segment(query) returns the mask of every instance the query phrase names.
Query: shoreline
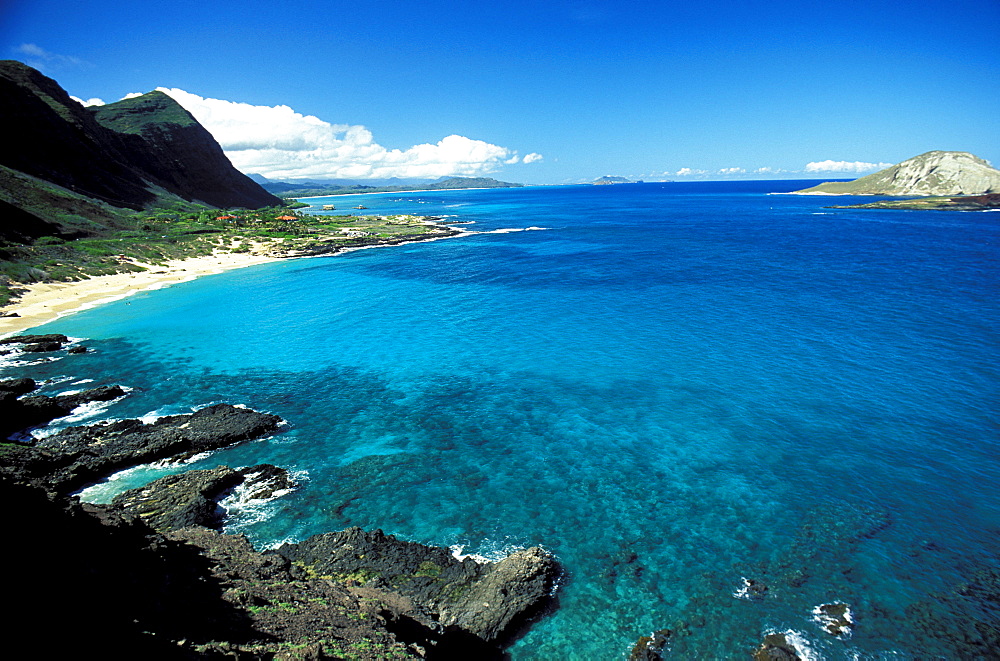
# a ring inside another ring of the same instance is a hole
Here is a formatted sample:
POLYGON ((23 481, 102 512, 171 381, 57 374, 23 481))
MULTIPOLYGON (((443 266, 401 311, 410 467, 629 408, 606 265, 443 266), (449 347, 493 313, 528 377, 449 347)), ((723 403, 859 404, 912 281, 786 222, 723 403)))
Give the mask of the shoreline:
POLYGON ((18 333, 80 311, 125 298, 141 292, 153 290, 238 268, 276 261, 284 257, 245 253, 219 253, 211 255, 171 261, 161 265, 132 262, 149 269, 141 272, 131 272, 97 276, 70 282, 33 283, 21 285, 27 291, 3 309, 3 313, 17 313, 17 317, 0 317, 0 337, 18 333))
POLYGON ((146 267, 147 271, 95 276, 72 282, 31 283, 20 285, 26 292, 0 310, 0 314, 18 314, 14 317, 0 316, 0 338, 20 333, 71 314, 126 298, 135 294, 237 269, 281 260, 336 255, 367 249, 433 241, 470 235, 469 231, 427 221, 428 225, 450 229, 455 233, 400 241, 390 240, 365 245, 344 247, 317 253, 304 253, 291 250, 281 251, 280 244, 268 243, 253 245, 257 251, 269 250, 268 254, 226 252, 178 260, 171 260, 162 265, 150 264, 134 261, 130 263, 146 267))
POLYGON ((425 219, 423 224, 433 227, 446 229, 453 232, 442 236, 427 236, 406 240, 387 239, 361 246, 338 246, 333 249, 314 252, 283 249, 280 242, 253 243, 250 253, 221 252, 184 259, 171 260, 163 264, 150 264, 133 260, 132 264, 145 267, 145 271, 100 275, 70 282, 38 282, 18 285, 26 291, 0 310, 0 314, 18 314, 14 317, 0 316, 0 338, 16 334, 78 312, 126 298, 135 294, 193 280, 205 276, 286 259, 333 256, 370 248, 379 248, 468 236, 473 232, 425 219))

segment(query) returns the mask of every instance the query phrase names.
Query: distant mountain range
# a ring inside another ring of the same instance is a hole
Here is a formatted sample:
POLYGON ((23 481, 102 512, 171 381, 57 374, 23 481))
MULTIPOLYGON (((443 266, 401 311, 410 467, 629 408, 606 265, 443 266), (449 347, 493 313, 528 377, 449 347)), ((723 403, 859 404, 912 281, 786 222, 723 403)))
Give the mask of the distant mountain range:
POLYGON ((930 151, 870 175, 848 182, 828 182, 795 192, 795 194, 840 195, 932 196, 969 195, 981 195, 1000 192, 1000 172, 984 160, 967 152, 949 151, 930 151))
POLYGON ((168 95, 157 91, 111 104, 86 108, 72 99, 55 81, 19 61, 0 61, 0 121, 11 138, 0 141, 0 212, 0 239, 19 242, 44 236, 75 237, 95 235, 114 223, 123 210, 140 210, 195 202, 217 208, 258 208, 283 204, 281 200, 235 169, 214 137, 168 95))
POLYGON ((522 187, 524 184, 505 182, 486 177, 445 177, 435 180, 403 179, 394 178, 385 180, 332 180, 297 182, 295 183, 269 180, 259 175, 250 175, 267 191, 286 198, 381 192, 401 192, 421 190, 447 190, 481 188, 503 188, 522 187))

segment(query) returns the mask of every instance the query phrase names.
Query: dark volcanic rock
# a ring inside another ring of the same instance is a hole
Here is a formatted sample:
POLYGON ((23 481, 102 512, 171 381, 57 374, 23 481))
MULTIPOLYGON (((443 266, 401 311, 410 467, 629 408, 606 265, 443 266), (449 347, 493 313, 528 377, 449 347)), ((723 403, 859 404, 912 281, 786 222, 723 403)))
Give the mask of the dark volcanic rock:
POLYGON ((662 661, 663 657, 663 653, 667 646, 672 632, 668 629, 663 629, 652 633, 648 636, 643 636, 639 638, 630 653, 629 657, 629 661, 662 661))
MULTIPOLYGON (((242 639, 222 636, 215 638, 228 641, 197 646, 197 651, 209 658, 264 659, 276 652, 286 651, 289 655, 272 657, 276 659, 342 659, 377 660, 425 657, 424 651, 390 629, 389 620, 394 620, 401 605, 392 595, 367 592, 322 578, 293 578, 289 561, 276 553, 257 553, 245 537, 221 534, 204 528, 192 527, 166 534, 169 539, 183 542, 198 550, 211 566, 211 578, 227 587, 222 595, 224 601, 248 614, 253 634, 242 639), (290 647, 297 655, 288 653, 290 647)), ((458 657, 426 654, 426 658, 482 658, 459 652, 458 657)))
POLYGON ((76 393, 51 397, 40 395, 25 397, 18 399, 12 394, 6 394, 0 387, 0 438, 7 438, 18 432, 46 424, 56 419, 67 416, 76 408, 85 403, 99 401, 109 401, 124 396, 126 392, 119 386, 104 386, 76 393))
POLYGON ((63 344, 69 341, 67 335, 57 334, 46 334, 44 335, 24 335, 5 338, 0 340, 0 344, 27 344, 54 343, 63 344))
POLYGON ((36 389, 37 385, 33 379, 27 378, 22 378, 18 379, 14 379, 0 380, 0 397, 5 396, 10 396, 17 397, 31 392, 36 389))
POLYGON ((496 563, 480 564, 470 559, 459 561, 447 550, 399 540, 380 531, 366 532, 356 527, 341 532, 314 536, 297 545, 284 545, 276 551, 289 559, 309 574, 325 575, 344 580, 352 580, 373 588, 396 592, 414 601, 414 610, 410 615, 427 626, 467 632, 486 642, 494 642, 505 637, 521 622, 547 604, 561 571, 551 554, 537 547, 519 551, 496 563))
POLYGON ((833 603, 822 604, 813 610, 813 614, 824 630, 831 635, 835 636, 850 635, 853 629, 853 615, 850 608, 847 604, 837 602, 833 603))
POLYGON ((127 394, 123 388, 117 385, 103 386, 71 394, 58 395, 52 398, 61 405, 72 409, 89 402, 97 402, 110 401, 118 398, 123 397, 127 394))
POLYGON ((22 350, 27 353, 38 353, 58 351, 62 348, 62 344, 55 342, 38 342, 40 343, 28 344, 23 345, 22 350))
POLYGON ((0 545, 4 566, 10 569, 4 579, 4 595, 15 605, 5 616, 4 654, 6 658, 70 658, 84 656, 159 659, 196 658, 177 647, 176 640, 208 641, 222 634, 232 639, 247 638, 249 618, 244 612, 222 599, 223 589, 207 570, 208 563, 194 548, 156 536, 145 526, 128 524, 104 512, 98 519, 75 501, 46 497, 43 491, 0 480, 0 499, 11 505, 5 513, 5 533, 18 543, 0 545), (39 634, 40 617, 58 627, 58 635, 46 637, 39 634))
POLYGON ((280 417, 224 404, 203 408, 192 414, 164 417, 149 425, 136 419, 102 423, 87 427, 70 427, 39 441, 35 447, 50 453, 55 457, 46 477, 58 491, 72 491, 118 470, 139 464, 168 458, 183 459, 198 453, 261 437, 275 432, 282 422, 280 417))
POLYGON ((217 528, 222 524, 224 512, 218 503, 234 488, 242 484, 249 488, 248 499, 267 497, 279 489, 289 489, 292 485, 285 470, 269 464, 263 464, 237 470, 224 466, 206 470, 194 470, 161 478, 141 488, 130 490, 115 497, 112 502, 113 507, 127 519, 138 518, 157 531, 166 532, 192 526, 217 528))
POLYGON ((780 633, 773 633, 765 636, 764 640, 761 645, 753 654, 754 661, 801 661, 798 651, 787 639, 785 635, 780 633))

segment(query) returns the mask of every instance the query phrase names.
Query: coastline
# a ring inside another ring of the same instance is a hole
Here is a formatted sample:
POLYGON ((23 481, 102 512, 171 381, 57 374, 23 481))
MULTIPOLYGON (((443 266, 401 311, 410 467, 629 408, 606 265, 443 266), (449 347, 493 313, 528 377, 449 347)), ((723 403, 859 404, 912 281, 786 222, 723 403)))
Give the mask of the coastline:
POLYGON ((163 265, 156 265, 131 262, 146 267, 146 271, 97 276, 78 281, 64 282, 34 283, 22 285, 27 291, 2 310, 5 314, 16 313, 16 317, 0 317, 0 337, 18 333, 79 311, 121 299, 143 291, 147 291, 234 269, 275 261, 283 257, 246 253, 218 253, 213 255, 170 261, 163 265))
POLYGON ((77 312, 125 298, 137 293, 156 289, 235 269, 286 259, 336 255, 366 249, 433 241, 470 235, 472 232, 425 220, 424 225, 451 230, 449 234, 404 240, 385 239, 365 245, 336 247, 315 252, 306 252, 284 249, 276 242, 252 243, 252 252, 245 253, 223 252, 180 260, 172 260, 160 265, 132 261, 133 264, 145 267, 145 271, 96 276, 77 281, 21 284, 25 292, 6 307, 0 308, 0 314, 15 314, 19 316, 0 316, 0 338, 19 333, 77 312))

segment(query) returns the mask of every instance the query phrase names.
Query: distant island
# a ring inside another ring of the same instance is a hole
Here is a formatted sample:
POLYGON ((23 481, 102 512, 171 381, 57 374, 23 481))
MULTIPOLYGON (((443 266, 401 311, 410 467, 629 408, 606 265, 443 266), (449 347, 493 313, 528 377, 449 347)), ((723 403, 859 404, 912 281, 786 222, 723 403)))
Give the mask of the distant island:
POLYGON ((524 184, 499 181, 493 178, 483 177, 450 177, 428 182, 401 184, 373 185, 358 183, 334 184, 324 184, 320 182, 308 182, 300 184, 268 180, 258 176, 253 178, 267 191, 287 199, 341 195, 388 192, 400 192, 494 188, 510 188, 523 187, 524 184))
POLYGON ((791 193, 805 195, 874 195, 897 196, 976 196, 1000 192, 1000 173, 986 161, 967 152, 949 151, 930 151, 870 175, 848 182, 827 182, 791 193))
POLYGON ((641 182, 635 182, 624 177, 616 176, 603 176, 592 182, 595 185, 608 185, 630 183, 643 183, 641 182))
MULTIPOLYGON (((459 231, 417 216, 306 215, 291 209, 308 206, 282 200, 292 192, 298 195, 332 193, 328 190, 303 190, 277 184, 275 193, 264 189, 259 178, 246 176, 234 167, 215 138, 184 108, 165 93, 156 91, 102 106, 83 107, 53 80, 19 61, 0 60, 0 121, 20 139, 0 142, 0 309, 9 305, 31 286, 74 282, 92 277, 126 273, 138 276, 133 285, 150 275, 191 268, 175 266, 182 260, 213 258, 218 264, 204 266, 207 270, 251 262, 255 258, 326 254, 363 246, 395 244, 457 235, 459 231)), ((520 186, 492 179, 454 177, 431 182, 409 180, 396 185, 351 187, 339 193, 520 186)), ((0 318, 18 317, 22 312, 3 310, 0 318)))

